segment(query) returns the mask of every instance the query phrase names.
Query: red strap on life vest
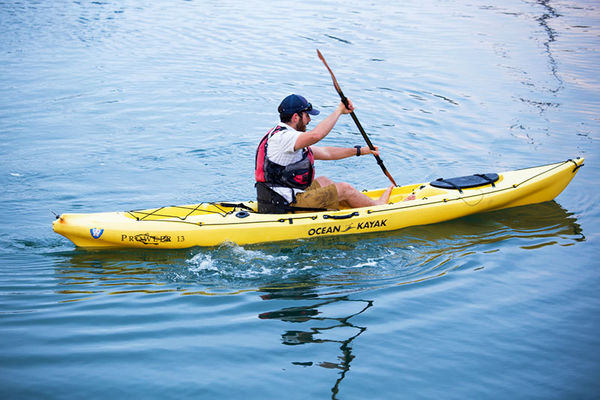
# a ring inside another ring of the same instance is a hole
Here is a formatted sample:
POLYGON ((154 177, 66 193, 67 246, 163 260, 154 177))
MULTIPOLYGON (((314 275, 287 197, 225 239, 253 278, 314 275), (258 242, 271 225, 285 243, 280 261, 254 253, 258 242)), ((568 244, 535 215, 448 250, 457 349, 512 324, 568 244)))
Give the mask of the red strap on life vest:
POLYGON ((269 131, 261 140, 258 145, 255 157, 255 180, 258 182, 266 182, 265 177, 265 169, 266 147, 267 141, 270 135, 274 134, 284 129, 279 125, 269 131))

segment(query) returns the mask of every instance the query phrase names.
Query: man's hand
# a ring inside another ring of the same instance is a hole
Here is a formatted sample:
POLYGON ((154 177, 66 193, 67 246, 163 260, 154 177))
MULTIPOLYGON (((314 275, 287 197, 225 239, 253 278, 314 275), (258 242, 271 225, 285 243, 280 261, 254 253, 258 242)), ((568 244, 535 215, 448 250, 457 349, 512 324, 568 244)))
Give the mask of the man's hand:
POLYGON ((354 111, 354 107, 352 101, 349 99, 347 99, 348 103, 348 107, 347 109, 343 102, 340 102, 338 106, 338 111, 342 114, 348 114, 354 111))
POLYGON ((368 146, 364 146, 362 147, 361 148, 361 156, 364 155, 372 154, 378 156, 380 155, 378 146, 374 146, 375 148, 375 150, 371 150, 368 146))

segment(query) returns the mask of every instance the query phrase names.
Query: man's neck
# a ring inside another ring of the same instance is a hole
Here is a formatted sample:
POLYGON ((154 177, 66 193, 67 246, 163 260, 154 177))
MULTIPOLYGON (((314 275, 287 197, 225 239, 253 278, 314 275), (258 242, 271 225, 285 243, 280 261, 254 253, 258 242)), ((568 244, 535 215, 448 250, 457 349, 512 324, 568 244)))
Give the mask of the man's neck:
POLYGON ((297 128, 297 124, 293 124, 290 120, 290 122, 281 122, 280 124, 284 125, 294 130, 298 130, 295 128, 297 128))

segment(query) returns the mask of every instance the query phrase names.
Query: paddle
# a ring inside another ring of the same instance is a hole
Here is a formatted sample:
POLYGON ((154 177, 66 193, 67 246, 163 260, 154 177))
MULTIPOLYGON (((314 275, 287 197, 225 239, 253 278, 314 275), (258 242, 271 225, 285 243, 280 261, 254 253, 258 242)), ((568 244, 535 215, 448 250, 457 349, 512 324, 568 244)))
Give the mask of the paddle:
MULTIPOLYGON (((348 100, 343 93, 332 71, 325 60, 321 52, 317 49, 318 56, 321 60, 329 72, 333 81, 334 86, 340 97, 344 105, 349 109, 349 105, 348 100)), ((374 152, 375 148, 364 130, 354 112, 352 111, 350 114, 356 125, 363 137, 369 148, 374 152)), ((379 165, 386 176, 387 176, 394 186, 398 186, 390 174, 385 167, 382 160, 378 155, 374 155, 379 165)))

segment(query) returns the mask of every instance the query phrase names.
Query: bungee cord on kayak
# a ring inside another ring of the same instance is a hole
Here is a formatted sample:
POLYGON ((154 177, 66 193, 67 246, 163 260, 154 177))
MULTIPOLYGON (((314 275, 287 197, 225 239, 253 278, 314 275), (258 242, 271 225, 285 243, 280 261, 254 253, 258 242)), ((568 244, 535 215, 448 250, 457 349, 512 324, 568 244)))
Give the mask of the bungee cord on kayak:
POLYGON ((167 218, 179 219, 184 222, 189 217, 194 215, 213 214, 217 214, 224 216, 231 214, 232 211, 228 211, 220 207, 233 208, 241 208, 253 212, 253 209, 241 203, 236 204, 232 203, 214 202, 206 202, 191 206, 166 206, 155 209, 143 210, 132 210, 126 212, 138 221, 151 220, 167 218), (161 212, 168 209, 182 211, 184 215, 179 212, 171 214, 161 212), (210 207, 214 207, 216 209, 211 209, 210 207))

